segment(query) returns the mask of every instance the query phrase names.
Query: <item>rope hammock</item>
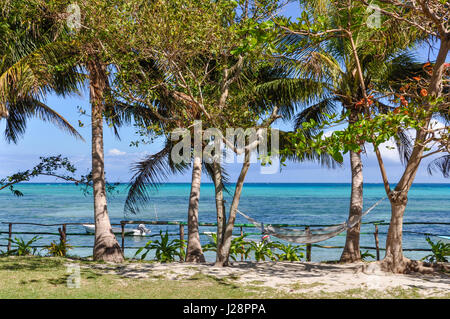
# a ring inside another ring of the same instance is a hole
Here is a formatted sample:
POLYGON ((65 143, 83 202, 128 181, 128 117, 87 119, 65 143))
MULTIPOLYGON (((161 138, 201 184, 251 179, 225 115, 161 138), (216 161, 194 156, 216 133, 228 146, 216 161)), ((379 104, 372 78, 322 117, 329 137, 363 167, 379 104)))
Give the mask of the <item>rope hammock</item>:
POLYGON ((338 225, 322 228, 301 230, 299 229, 293 229, 276 227, 271 225, 265 225, 256 221, 250 217, 238 210, 236 211, 257 227, 261 229, 262 233, 270 235, 290 242, 306 244, 320 242, 329 239, 353 227, 361 221, 362 217, 366 216, 371 211, 383 201, 387 197, 384 197, 378 201, 354 220, 350 222, 348 218, 344 223, 338 225))

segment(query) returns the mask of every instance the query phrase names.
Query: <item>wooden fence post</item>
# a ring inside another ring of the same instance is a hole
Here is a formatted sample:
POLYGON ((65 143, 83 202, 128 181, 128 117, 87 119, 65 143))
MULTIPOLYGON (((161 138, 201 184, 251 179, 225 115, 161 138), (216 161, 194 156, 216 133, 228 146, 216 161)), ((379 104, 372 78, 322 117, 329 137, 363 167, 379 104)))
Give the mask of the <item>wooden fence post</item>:
POLYGON ((182 258, 184 251, 184 228, 183 224, 180 224, 179 227, 180 245, 180 261, 183 261, 183 256, 182 258))
POLYGON ((125 247, 124 249, 125 233, 125 225, 123 221, 121 221, 121 243, 122 253, 124 256, 124 251, 125 247))
MULTIPOLYGON (((66 224, 62 224, 62 228, 58 228, 58 231, 60 235, 60 242, 61 246, 65 245, 66 241, 66 224)), ((66 256, 66 252, 65 250, 62 252, 64 257, 66 256)))
MULTIPOLYGON (((244 234, 243 229, 243 225, 242 227, 241 225, 240 230, 241 237, 243 237, 244 234)), ((241 253, 241 261, 244 261, 244 254, 241 253)), ((240 246, 242 247, 243 250, 244 248, 244 246, 240 246)))
MULTIPOLYGON (((306 261, 310 262, 311 260, 311 252, 312 246, 310 243, 306 245, 306 261)), ((307 233, 309 232, 310 228, 308 225, 305 229, 307 233)))
POLYGON ((375 230, 374 235, 375 239, 376 251, 376 256, 378 262, 380 259, 379 241, 378 234, 378 226, 379 225, 375 224, 375 230))
POLYGON ((8 246, 7 251, 9 252, 11 249, 12 232, 12 223, 9 223, 9 235, 8 246))

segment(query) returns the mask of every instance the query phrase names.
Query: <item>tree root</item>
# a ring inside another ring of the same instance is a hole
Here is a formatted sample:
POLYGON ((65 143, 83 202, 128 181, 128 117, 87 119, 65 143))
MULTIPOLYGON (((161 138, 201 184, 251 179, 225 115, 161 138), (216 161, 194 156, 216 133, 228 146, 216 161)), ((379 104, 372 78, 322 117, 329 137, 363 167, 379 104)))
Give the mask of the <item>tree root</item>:
POLYGON ((204 263, 206 262, 205 258, 203 254, 188 254, 188 256, 186 258, 186 262, 193 263, 204 263))
POLYGON ((395 273, 400 274, 420 273, 421 274, 435 274, 450 271, 450 265, 447 263, 429 263, 415 260, 411 260, 405 257, 399 261, 393 262, 392 258, 387 257, 379 262, 378 262, 382 271, 395 273))
POLYGON ((348 254, 344 255, 342 255, 339 261, 339 263, 354 263, 361 262, 362 260, 360 256, 358 259, 358 257, 348 254))
POLYGON ((117 244, 113 244, 112 246, 106 246, 102 245, 98 246, 95 247, 93 256, 93 260, 98 261, 110 262, 115 263, 120 263, 124 262, 124 257, 122 253, 121 247, 117 244))

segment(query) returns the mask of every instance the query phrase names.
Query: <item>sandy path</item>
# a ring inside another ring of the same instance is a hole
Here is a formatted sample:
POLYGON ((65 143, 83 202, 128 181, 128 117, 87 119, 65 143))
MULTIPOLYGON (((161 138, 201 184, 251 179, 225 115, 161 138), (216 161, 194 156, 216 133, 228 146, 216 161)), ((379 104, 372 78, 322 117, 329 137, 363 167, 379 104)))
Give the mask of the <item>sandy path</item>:
POLYGON ((418 274, 404 275, 397 275, 380 271, 375 264, 358 263, 345 265, 301 262, 235 262, 231 267, 221 268, 215 267, 209 263, 205 264, 175 263, 166 264, 154 263, 132 263, 120 266, 106 265, 100 265, 94 266, 125 277, 138 278, 164 277, 170 280, 188 278, 199 273, 229 280, 242 284, 260 285, 292 292, 306 293, 331 292, 339 292, 351 289, 360 288, 374 289, 382 292, 387 289, 400 287, 404 289, 415 288, 421 296, 438 296, 450 293, 450 278, 449 274, 425 275, 418 274))

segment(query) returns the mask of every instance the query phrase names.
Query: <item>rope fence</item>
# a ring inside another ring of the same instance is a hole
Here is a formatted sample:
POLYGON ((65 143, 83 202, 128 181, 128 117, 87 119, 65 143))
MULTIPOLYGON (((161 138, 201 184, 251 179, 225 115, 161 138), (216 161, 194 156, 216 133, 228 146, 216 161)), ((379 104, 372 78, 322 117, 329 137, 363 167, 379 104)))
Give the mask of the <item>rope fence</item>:
MULTIPOLYGON (((90 223, 74 223, 52 224, 26 223, 28 222, 2 222, 3 225, 8 225, 8 231, 0 231, 0 234, 8 234, 8 241, 7 245, 0 243, 0 247, 7 247, 8 253, 12 248, 11 241, 13 235, 40 235, 59 236, 60 241, 67 242, 67 236, 92 236, 95 234, 89 233, 81 233, 79 232, 67 233, 67 226, 82 226, 90 223), (58 226, 58 233, 41 231, 41 232, 28 231, 18 232, 13 230, 13 225, 22 225, 44 227, 54 227, 58 226)), ((120 224, 111 224, 111 226, 121 226, 121 244, 122 252, 125 253, 125 249, 138 249, 142 247, 135 247, 125 246, 125 237, 131 237, 135 235, 129 233, 128 235, 126 225, 137 225, 141 224, 148 225, 165 225, 178 226, 178 232, 168 233, 169 236, 177 236, 180 240, 184 240, 185 236, 185 226, 187 226, 187 222, 177 221, 121 221, 120 224)), ((372 250, 376 250, 376 259, 380 261, 380 252, 386 249, 379 246, 379 235, 384 235, 388 232, 379 232, 379 226, 385 226, 390 224, 381 219, 380 221, 364 222, 360 224, 365 225, 374 225, 374 232, 361 232, 360 235, 373 235, 375 247, 361 246, 360 249, 372 250)), ((345 246, 335 246, 316 244, 303 244, 299 246, 306 246, 306 260, 311 261, 312 248, 333 249, 343 249, 345 246)), ((239 231, 238 236, 247 235, 260 235, 260 232, 245 232, 244 229, 249 228, 258 228, 252 224, 242 224, 236 223, 234 226, 236 231, 239 231)), ((307 229, 313 227, 325 227, 334 226, 338 224, 325 225, 323 224, 317 225, 293 224, 270 224, 276 227, 301 227, 307 229)), ((404 222, 403 225, 450 225, 450 223, 444 222, 404 222)), ((403 230, 404 233, 428 236, 445 236, 448 234, 438 234, 403 230)), ((201 222, 198 227, 216 227, 218 223, 209 223, 201 222)), ((414 249, 404 248, 403 251, 432 251, 428 248, 416 248, 414 249)), ((70 246, 73 248, 93 248, 93 246, 78 245, 80 246, 70 246)), ((29 248, 44 248, 49 247, 44 245, 33 245, 29 248)), ((146 235, 145 238, 149 238, 159 236, 159 234, 146 235)), ((346 236, 343 232, 340 236, 346 236)))

